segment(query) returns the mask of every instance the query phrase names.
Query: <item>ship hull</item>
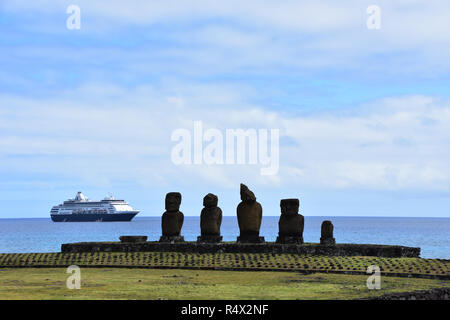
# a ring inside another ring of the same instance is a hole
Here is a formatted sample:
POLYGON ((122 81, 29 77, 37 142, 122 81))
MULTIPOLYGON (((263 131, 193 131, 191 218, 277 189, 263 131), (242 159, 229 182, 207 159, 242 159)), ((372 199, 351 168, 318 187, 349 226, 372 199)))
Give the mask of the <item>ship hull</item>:
POLYGON ((123 213, 119 214, 63 214, 51 215, 52 221, 57 222, 124 222, 131 221, 137 213, 123 213))

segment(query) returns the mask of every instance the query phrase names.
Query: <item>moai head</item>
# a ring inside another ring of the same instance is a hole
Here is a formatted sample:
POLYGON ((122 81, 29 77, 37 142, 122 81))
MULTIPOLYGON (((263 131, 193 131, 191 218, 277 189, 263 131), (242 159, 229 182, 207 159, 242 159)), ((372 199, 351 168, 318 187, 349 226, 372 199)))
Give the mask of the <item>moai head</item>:
POLYGON ((253 192, 249 190, 247 186, 243 184, 241 184, 240 187, 240 194, 242 202, 251 203, 256 201, 256 198, 253 192))
POLYGON ((332 222, 327 220, 325 221, 323 221, 321 228, 321 237, 324 238, 333 238, 333 232, 334 228, 332 222))
POLYGON ((179 211, 180 206, 182 197, 180 193, 176 192, 171 192, 166 195, 165 202, 165 207, 166 211, 171 212, 175 212, 179 211))
POLYGON ((297 215, 299 211, 299 199, 283 199, 280 201, 281 213, 282 215, 289 216, 297 215))
POLYGON ((204 207, 208 208, 212 208, 217 207, 218 203, 218 198, 216 195, 209 193, 204 197, 203 202, 204 207))

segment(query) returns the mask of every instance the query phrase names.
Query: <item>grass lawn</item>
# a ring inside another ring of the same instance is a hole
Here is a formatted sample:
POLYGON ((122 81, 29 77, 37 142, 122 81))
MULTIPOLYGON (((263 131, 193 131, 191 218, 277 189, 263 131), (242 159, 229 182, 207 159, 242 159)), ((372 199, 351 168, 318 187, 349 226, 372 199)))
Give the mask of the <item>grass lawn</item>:
POLYGON ((124 267, 147 268, 165 268, 184 269, 193 268, 235 270, 243 269, 248 270, 271 271, 303 271, 325 273, 329 272, 348 273, 361 273, 365 274, 368 266, 373 265, 379 266, 383 275, 428 276, 450 277, 450 260, 411 258, 395 258, 361 257, 357 256, 345 257, 301 255, 295 254, 243 253, 202 253, 160 252, 132 252, 128 253, 108 252, 99 252, 97 253, 40 253, 18 254, 0 254, 0 267, 6 268, 11 267, 66 267, 70 265, 77 265, 81 267, 124 267))
POLYGON ((0 270, 0 299, 191 299, 195 300, 199 299, 356 299, 396 292, 405 292, 450 286, 450 281, 410 278, 382 277, 381 290, 368 290, 366 285, 367 275, 323 274, 319 273, 306 275, 294 272, 236 271, 138 269, 112 268, 81 268, 81 289, 68 290, 66 286, 66 281, 69 276, 64 268, 5 268, 0 270))

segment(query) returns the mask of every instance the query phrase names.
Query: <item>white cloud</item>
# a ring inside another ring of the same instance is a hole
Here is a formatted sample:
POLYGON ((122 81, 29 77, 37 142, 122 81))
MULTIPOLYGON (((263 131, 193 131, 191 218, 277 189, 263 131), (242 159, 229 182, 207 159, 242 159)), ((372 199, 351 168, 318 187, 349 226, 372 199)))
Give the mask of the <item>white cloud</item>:
POLYGON ((286 134, 298 141, 303 155, 303 160, 298 161, 303 173, 303 180, 313 184, 338 187, 359 187, 392 190, 414 188, 449 189, 450 168, 446 159, 450 157, 448 146, 450 139, 450 106, 448 102, 421 96, 404 97, 385 99, 374 102, 362 114, 341 116, 332 115, 316 116, 285 120, 286 134))
POLYGON ((129 90, 107 86, 89 86, 48 99, 30 99, 0 96, 0 147, 1 167, 4 172, 41 173, 65 177, 83 177, 89 183, 105 184, 120 180, 146 185, 152 180, 162 184, 213 184, 230 187, 241 181, 250 181, 254 184, 267 185, 316 187, 338 189, 349 188, 385 190, 448 190, 450 186, 449 144, 450 140, 450 103, 433 97, 417 96, 396 97, 374 101, 351 112, 319 113, 301 117, 267 110, 245 102, 252 91, 231 86, 191 86, 173 82, 161 87, 142 87, 129 90), (194 120, 202 120, 205 126, 222 130, 240 128, 280 128, 282 137, 280 151, 280 170, 278 176, 268 177, 260 176, 259 166, 174 166, 170 159, 170 151, 174 143, 170 141, 172 131, 179 128, 191 129, 194 120))
MULTIPOLYGON (((83 35, 110 34, 126 26, 135 26, 144 28, 163 27, 162 39, 173 41, 179 45, 156 49, 162 56, 179 57, 190 63, 179 66, 181 71, 191 65, 192 70, 202 71, 249 67, 270 68, 341 68, 356 70, 364 70, 368 73, 387 72, 392 75, 415 73, 424 77, 450 71, 448 55, 450 48, 446 30, 450 30, 450 3, 436 0, 424 1, 376 1, 382 11, 382 30, 372 31, 366 29, 366 9, 373 2, 356 0, 338 2, 329 0, 313 1, 273 1, 265 0, 231 1, 184 0, 162 1, 133 0, 125 2, 120 0, 100 1, 78 0, 77 4, 82 8, 84 23, 81 31, 83 35)), ((46 15, 65 15, 64 9, 71 1, 38 0, 33 2, 22 0, 8 0, 3 3, 4 10, 18 14, 24 13, 43 14, 42 21, 29 26, 30 30, 38 30, 42 27, 45 33, 63 33, 67 36, 65 28, 56 28, 61 19, 49 19, 46 15), (48 27, 49 22, 54 29, 48 27)), ((135 48, 133 56, 139 53, 139 48, 135 48)), ((89 59, 91 53, 87 52, 85 58, 89 59)), ((141 56, 137 63, 145 61, 141 56)), ((109 55, 102 54, 106 59, 109 55)))

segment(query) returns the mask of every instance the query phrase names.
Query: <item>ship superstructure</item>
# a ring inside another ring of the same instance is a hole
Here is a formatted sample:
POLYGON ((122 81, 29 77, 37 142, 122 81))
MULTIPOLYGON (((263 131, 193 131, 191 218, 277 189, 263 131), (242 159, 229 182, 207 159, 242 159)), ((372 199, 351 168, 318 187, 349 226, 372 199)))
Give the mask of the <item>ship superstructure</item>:
POLYGON ((111 195, 100 201, 91 200, 85 197, 82 192, 78 192, 75 198, 65 201, 61 204, 53 207, 50 212, 51 219, 56 222, 82 222, 105 221, 111 222, 114 221, 129 221, 140 212, 134 209, 125 201, 116 199, 111 195))

